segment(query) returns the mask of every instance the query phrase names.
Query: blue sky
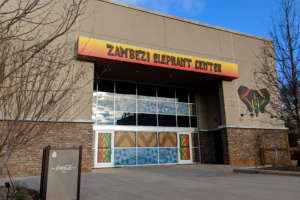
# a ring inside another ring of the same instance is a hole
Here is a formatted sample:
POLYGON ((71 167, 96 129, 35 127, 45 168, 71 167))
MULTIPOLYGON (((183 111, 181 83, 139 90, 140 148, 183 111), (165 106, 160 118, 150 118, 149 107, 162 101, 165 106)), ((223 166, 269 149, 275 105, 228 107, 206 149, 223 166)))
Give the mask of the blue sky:
MULTIPOLYGON (((198 21, 204 23, 222 27, 258 36, 269 38, 269 27, 271 20, 271 16, 278 17, 278 13, 280 2, 280 0, 115 0, 115 1, 129 4, 165 13, 176 16, 198 21)), ((295 0, 297 3, 297 9, 300 13, 300 0, 295 0)))

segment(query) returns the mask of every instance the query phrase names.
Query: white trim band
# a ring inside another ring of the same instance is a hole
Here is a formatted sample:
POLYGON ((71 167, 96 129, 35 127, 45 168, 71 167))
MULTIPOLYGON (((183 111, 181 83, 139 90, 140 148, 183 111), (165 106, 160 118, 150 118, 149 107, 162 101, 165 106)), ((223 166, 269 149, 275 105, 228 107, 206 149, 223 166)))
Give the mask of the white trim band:
POLYGON ((286 127, 257 127, 245 126, 229 125, 220 125, 222 126, 218 126, 218 128, 208 129, 199 129, 200 132, 219 131, 218 130, 229 128, 233 128, 248 129, 257 129, 274 130, 288 130, 288 128, 286 127))

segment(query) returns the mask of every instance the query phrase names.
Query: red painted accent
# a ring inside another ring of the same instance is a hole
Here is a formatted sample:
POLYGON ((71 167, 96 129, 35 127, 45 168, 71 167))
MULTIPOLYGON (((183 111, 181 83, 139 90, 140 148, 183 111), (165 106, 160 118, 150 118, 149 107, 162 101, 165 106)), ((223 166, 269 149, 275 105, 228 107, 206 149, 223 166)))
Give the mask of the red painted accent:
POLYGON ((249 94, 250 90, 249 87, 244 94, 240 95, 240 98, 243 99, 244 98, 249 94))

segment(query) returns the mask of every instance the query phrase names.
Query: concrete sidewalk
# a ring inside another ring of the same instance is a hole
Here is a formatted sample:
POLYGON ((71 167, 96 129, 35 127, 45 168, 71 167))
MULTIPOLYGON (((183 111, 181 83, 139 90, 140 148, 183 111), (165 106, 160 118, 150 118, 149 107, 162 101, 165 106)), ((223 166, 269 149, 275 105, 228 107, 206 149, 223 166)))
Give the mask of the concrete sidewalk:
MULTIPOLYGON (((92 173, 82 175, 81 190, 81 200, 135 200, 150 200, 154 199, 159 200, 167 200, 165 199, 180 200, 196 199, 213 200, 220 199, 236 200, 240 199, 247 200, 257 199, 262 200, 291 199, 300 199, 300 177, 289 177, 268 175, 250 174, 239 174, 233 173, 233 169, 229 166, 207 165, 177 165, 175 166, 162 166, 140 167, 120 168, 102 169, 96 170, 92 173)), ((30 177, 32 178, 20 179, 18 180, 24 182, 29 186, 36 189, 39 189, 39 177, 30 177)))
POLYGON ((269 170, 264 169, 264 167, 260 168, 248 167, 239 167, 241 168, 236 168, 232 170, 236 173, 257 174, 266 174, 273 175, 286 176, 290 176, 299 177, 300 179, 300 172, 294 171, 275 170, 273 170, 267 169, 269 170))

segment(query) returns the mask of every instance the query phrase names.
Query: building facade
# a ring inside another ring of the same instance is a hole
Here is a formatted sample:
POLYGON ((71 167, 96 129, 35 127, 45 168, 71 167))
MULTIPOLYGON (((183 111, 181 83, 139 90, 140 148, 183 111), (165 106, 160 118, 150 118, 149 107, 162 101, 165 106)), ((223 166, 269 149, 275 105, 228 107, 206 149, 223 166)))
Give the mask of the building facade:
MULTIPOLYGON (((76 92, 81 98, 82 102, 74 107, 73 111, 80 111, 71 120, 49 123, 49 133, 42 137, 37 144, 15 154, 9 162, 10 170, 17 174, 40 174, 42 148, 47 145, 58 146, 72 146, 83 145, 83 169, 88 172, 93 168, 124 166, 178 164, 207 163, 239 165, 260 165, 260 134, 272 132, 284 133, 286 129, 282 120, 270 116, 272 109, 269 104, 273 99, 267 88, 256 83, 254 73, 259 64, 257 56, 261 55, 262 45, 270 40, 150 11, 109 1, 92 0, 88 2, 87 13, 77 24, 74 39, 76 58, 75 65, 86 69, 92 81, 76 92)), ((285 146, 286 142, 282 134, 270 135, 268 146, 285 146)), ((283 151, 280 155, 282 160, 286 160, 287 156, 283 151)), ((271 161, 273 155, 269 154, 265 156, 271 161)))

